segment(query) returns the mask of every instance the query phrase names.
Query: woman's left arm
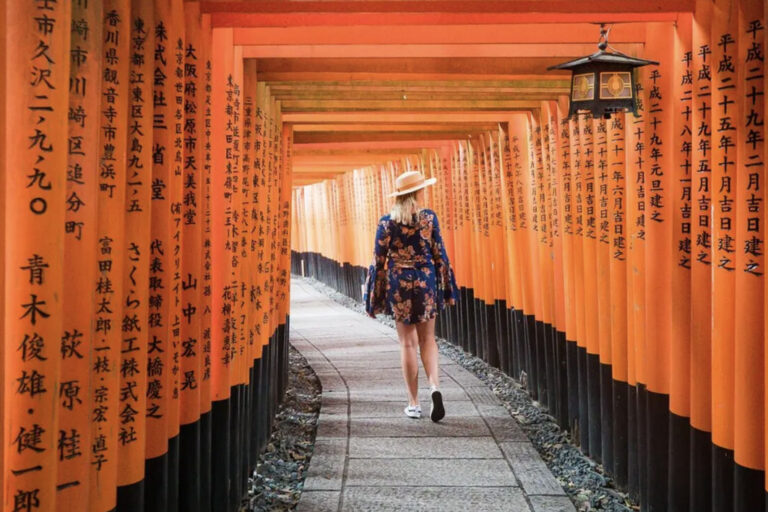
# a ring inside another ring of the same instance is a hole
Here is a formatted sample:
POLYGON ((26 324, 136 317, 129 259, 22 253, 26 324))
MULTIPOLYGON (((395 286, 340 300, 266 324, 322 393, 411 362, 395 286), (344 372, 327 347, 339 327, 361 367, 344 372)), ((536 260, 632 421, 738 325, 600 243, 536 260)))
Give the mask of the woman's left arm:
POLYGON ((441 308, 444 304, 451 305, 455 304, 459 297, 458 288, 455 281, 454 273, 451 267, 440 231, 439 221, 435 213, 431 211, 432 223, 432 240, 431 247, 433 259, 435 264, 436 274, 438 303, 441 308))

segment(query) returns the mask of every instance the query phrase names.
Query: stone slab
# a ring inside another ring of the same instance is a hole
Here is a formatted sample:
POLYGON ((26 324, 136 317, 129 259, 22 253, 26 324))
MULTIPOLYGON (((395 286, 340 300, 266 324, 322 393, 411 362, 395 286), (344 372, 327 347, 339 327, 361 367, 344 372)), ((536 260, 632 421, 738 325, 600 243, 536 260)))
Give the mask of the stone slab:
POLYGON ((519 425, 503 406, 490 406, 489 405, 476 405, 481 414, 494 436, 498 442, 509 441, 517 441, 531 443, 519 425))
POLYGON ((351 418, 350 433, 352 437, 486 437, 491 435, 490 431, 483 420, 479 417, 455 416, 447 416, 438 423, 432 422, 426 415, 427 411, 423 409, 423 416, 419 419, 408 418, 404 414, 394 418, 351 418))
POLYGON ((556 496, 530 496, 529 499, 534 512, 576 512, 576 508, 569 498, 565 496, 560 497, 556 496))
POLYGON ((305 481, 304 490, 341 490, 347 444, 346 439, 317 439, 314 451, 310 460, 306 479, 305 481))
POLYGON ((341 491, 314 491, 305 489, 301 495, 300 501, 294 510, 297 512, 338 512, 341 491))
POLYGON ((418 438, 388 437, 376 437, 370 438, 350 437, 349 458, 409 458, 413 459, 436 458, 474 458, 481 459, 502 458, 503 455, 496 442, 490 437, 422 437, 418 438))
MULTIPOLYGON (((350 399, 353 401, 365 400, 363 401, 407 401, 407 393, 405 389, 405 385, 402 381, 386 386, 381 385, 375 388, 371 387, 363 389, 350 389, 350 399)), ((442 388, 441 392, 446 403, 446 409, 451 401, 465 401, 470 400, 468 396, 461 388, 442 388)), ((430 391, 428 387, 419 388, 419 399, 422 404, 429 404, 430 400, 430 391)))
POLYGON ((565 495, 563 488, 552 474, 533 446, 528 442, 503 442, 501 446, 503 451, 527 495, 565 495))
POLYGON ((416 487, 431 486, 477 486, 481 487, 492 486, 516 486, 516 481, 505 460, 497 459, 349 459, 346 486, 412 486, 416 487))
POLYGON ((318 419, 317 426, 316 437, 317 439, 328 438, 342 438, 346 439, 348 436, 348 416, 345 414, 323 414, 321 413, 318 419))
POLYGON ((447 370, 448 375, 454 380, 460 384, 464 386, 478 386, 485 385, 477 377, 468 371, 458 366, 453 367, 447 370))
MULTIPOLYGON (((351 403, 350 414, 352 418, 396 418, 403 415, 403 409, 406 405, 404 401, 356 401, 351 403)), ((453 401, 445 404, 446 410, 451 417, 462 416, 477 416, 477 410, 471 401, 453 401)), ((428 414, 429 406, 428 402, 422 405, 423 413, 428 414)))
POLYGON ((456 487, 452 488, 440 487, 347 487, 344 492, 344 510, 355 511, 386 512, 414 511, 427 512, 465 512, 469 511, 484 512, 526 512, 530 510, 520 489, 515 487, 456 487))
POLYGON ((471 397, 471 400, 477 404, 492 405, 501 405, 500 400, 495 395, 490 388, 484 385, 464 387, 465 392, 471 397))

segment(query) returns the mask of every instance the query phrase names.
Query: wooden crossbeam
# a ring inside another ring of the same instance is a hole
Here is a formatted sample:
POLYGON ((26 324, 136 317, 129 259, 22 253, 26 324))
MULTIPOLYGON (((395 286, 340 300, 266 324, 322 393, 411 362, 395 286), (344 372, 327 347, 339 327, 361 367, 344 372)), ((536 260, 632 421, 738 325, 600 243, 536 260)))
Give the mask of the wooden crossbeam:
POLYGON ((375 141, 361 142, 357 141, 337 142, 302 142, 294 143, 295 152, 321 150, 325 151, 366 150, 402 150, 414 148, 424 149, 425 148, 433 148, 450 147, 456 140, 444 138, 439 140, 421 141, 408 140, 402 141, 375 141))
MULTIPOLYGON (((290 100, 282 101, 283 113, 300 112, 366 111, 442 111, 447 109, 472 110, 526 110, 540 106, 541 101, 514 100, 432 100, 413 101, 409 100, 380 100, 376 99, 360 100, 290 100)), ((555 95, 550 99, 556 99, 555 95)))
POLYGON ((312 1, 299 2, 279 1, 240 2, 212 1, 201 2, 202 12, 211 13, 212 27, 246 27, 273 26, 280 27, 303 26, 414 25, 434 24, 449 25, 485 24, 631 22, 675 21, 680 13, 694 12, 695 0, 625 0, 618 2, 614 0, 523 0, 471 1, 443 0, 421 1, 312 1))
MULTIPOLYGON (((519 24, 454 25, 448 29, 436 23, 415 26, 387 25, 359 26, 349 26, 341 30, 333 26, 302 26, 234 28, 235 45, 290 45, 311 44, 334 45, 366 45, 371 44, 384 45, 407 44, 473 44, 532 43, 596 43, 598 29, 594 24, 582 23, 538 24, 519 24)), ((610 33, 611 43, 641 43, 645 41, 645 25, 638 23, 625 23, 614 27, 610 33)))
POLYGON ((340 142, 366 142, 381 141, 386 142, 409 141, 444 140, 463 140, 472 136, 472 132, 462 131, 458 132, 390 132, 368 133, 296 133, 294 139, 296 143, 317 143, 340 142))
MULTIPOLYGON (((304 82, 327 81, 345 81, 349 83, 358 83, 383 80, 406 81, 416 80, 421 81, 442 81, 446 80, 465 81, 500 81, 521 79, 532 80, 550 80, 554 78, 564 79, 570 77, 570 73, 559 71, 547 72, 537 66, 535 71, 502 73, 483 73, 479 71, 470 73, 464 72, 434 72, 415 69, 408 72, 389 72, 385 70, 373 71, 324 71, 320 70, 306 71, 261 71, 258 75, 260 80, 270 83, 278 81, 304 82)), ((262 64, 267 61, 260 61, 262 64)))
MULTIPOLYGON (((388 45, 374 44, 349 44, 331 45, 327 44, 283 45, 257 44, 243 46, 243 57, 248 58, 276 58, 280 59, 297 58, 470 58, 556 58, 566 60, 593 53, 597 50, 596 43, 513 43, 491 44, 487 43, 465 44, 392 44, 388 45)), ((615 44, 616 49, 627 54, 636 54, 642 50, 642 44, 636 43, 615 44)))
POLYGON ((481 91, 473 92, 407 92, 393 90, 389 91, 367 91, 361 90, 352 92, 336 91, 313 91, 303 90, 273 91, 273 97, 281 101, 294 100, 316 100, 320 101, 335 100, 364 100, 368 99, 387 100, 430 101, 434 100, 449 101, 465 101, 482 99, 488 101, 519 100, 536 101, 549 100, 562 95, 567 95, 570 91, 570 87, 554 89, 543 89, 533 92, 485 92, 481 91))
POLYGON ((398 131, 427 131, 431 132, 473 130, 490 130, 495 129, 497 125, 492 123, 442 123, 438 124, 418 123, 357 123, 347 124, 327 123, 325 124, 298 124, 294 125, 294 133, 305 132, 368 132, 387 131, 391 132, 398 131))
POLYGON ((333 148, 304 144, 298 144, 294 146, 294 156, 309 155, 325 156, 344 155, 372 156, 375 158, 380 155, 384 155, 396 158, 413 154, 420 148, 403 147, 395 148, 379 148, 357 147, 333 148))
POLYGON ((358 123, 362 122, 371 123, 400 123, 417 122, 438 123, 450 121, 455 122, 478 122, 493 123, 505 121, 516 112, 502 111, 485 112, 479 111, 451 111, 445 110, 436 112, 419 111, 399 112, 388 112, 384 111, 372 112, 296 112, 283 114, 283 121, 290 123, 319 123, 326 122, 349 123, 358 123))
MULTIPOLYGON (((551 77, 558 76, 547 72, 547 67, 560 63, 563 59, 559 57, 518 57, 514 58, 496 57, 480 57, 476 58, 462 57, 455 58, 443 57, 431 58, 379 58, 375 59, 359 58, 266 59, 258 60, 259 80, 271 81, 275 79, 264 78, 264 74, 277 73, 301 72, 330 73, 376 73, 388 76, 395 74, 454 74, 467 77, 478 75, 537 74, 551 77)), ((566 70, 562 76, 570 76, 566 70)))
POLYGON ((278 93, 285 91, 351 92, 370 91, 379 91, 383 92, 398 91, 418 93, 454 92, 533 92, 540 89, 555 89, 569 86, 570 80, 558 76, 544 75, 543 76, 500 81, 492 80, 456 80, 450 81, 442 80, 426 81, 400 80, 361 81, 355 82, 344 81, 316 82, 273 81, 268 83, 271 92, 278 93))

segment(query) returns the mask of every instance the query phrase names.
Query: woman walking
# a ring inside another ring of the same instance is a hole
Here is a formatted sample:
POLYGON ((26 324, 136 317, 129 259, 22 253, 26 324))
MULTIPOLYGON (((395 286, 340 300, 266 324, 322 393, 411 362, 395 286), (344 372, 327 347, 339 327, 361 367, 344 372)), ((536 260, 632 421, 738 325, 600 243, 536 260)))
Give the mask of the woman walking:
POLYGON ((437 216, 433 211, 420 207, 424 188, 435 183, 435 178, 426 179, 419 171, 410 171, 399 176, 396 181, 396 192, 390 195, 397 198, 391 212, 380 219, 377 229, 374 251, 374 264, 370 266, 366 282, 364 299, 367 313, 373 317, 380 312, 391 315, 395 318, 401 349, 401 362, 409 403, 404 411, 407 416, 418 419, 421 415, 418 393, 418 347, 430 387, 431 397, 430 419, 436 422, 446 416, 439 384, 438 351, 435 339, 435 316, 447 304, 455 304, 458 297, 458 291, 441 236, 437 216))

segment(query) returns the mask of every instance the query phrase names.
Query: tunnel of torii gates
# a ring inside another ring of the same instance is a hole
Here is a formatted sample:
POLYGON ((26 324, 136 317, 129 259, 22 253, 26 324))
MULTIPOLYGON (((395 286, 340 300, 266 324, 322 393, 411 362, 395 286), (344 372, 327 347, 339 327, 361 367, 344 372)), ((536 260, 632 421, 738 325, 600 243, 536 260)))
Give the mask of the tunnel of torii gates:
POLYGON ((569 431, 574 441, 647 511, 756 511, 765 510, 765 305, 764 60, 767 33, 762 0, 349 1, 6 0, 3 4, 0 208, 1 364, 0 497, 4 511, 236 511, 286 385, 290 273, 311 275, 358 299, 372 252, 375 223, 388 209, 395 176, 412 168, 439 179, 426 193, 426 205, 437 211, 463 298, 438 319, 439 334, 516 378, 569 431), (611 24, 610 43, 622 52, 661 62, 639 70, 640 114, 567 118, 570 75, 545 68, 595 51, 599 22, 611 24))

